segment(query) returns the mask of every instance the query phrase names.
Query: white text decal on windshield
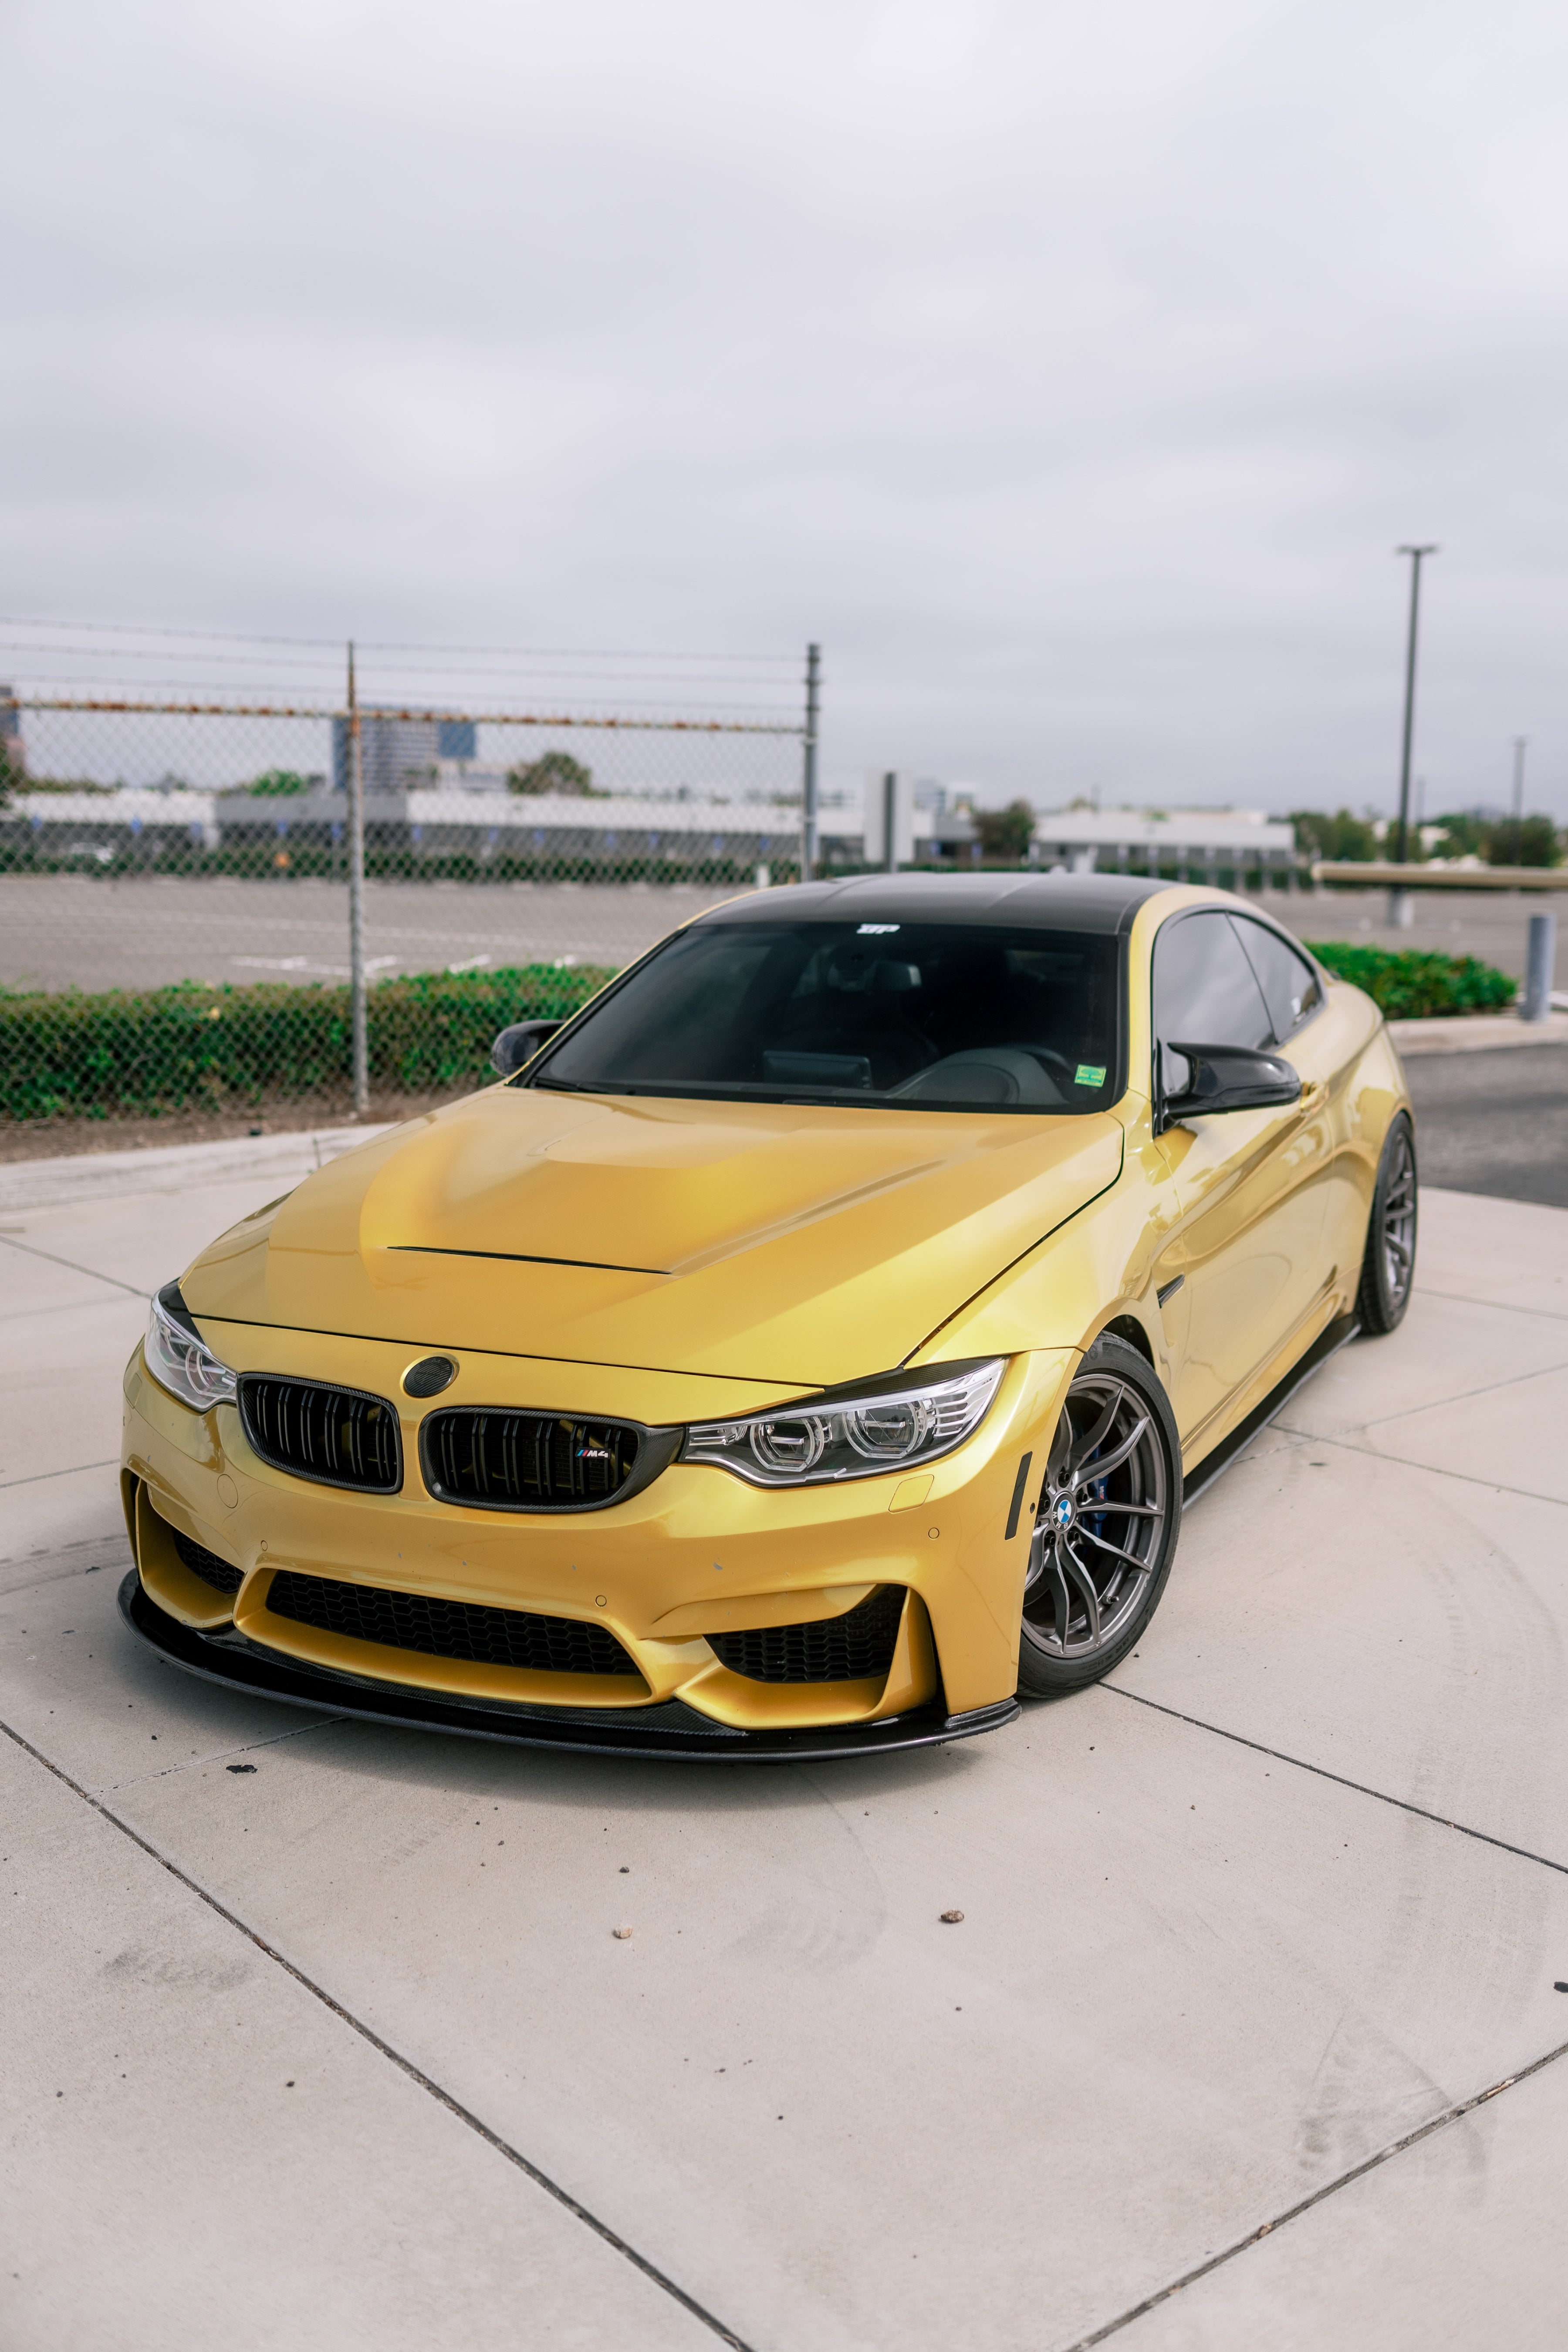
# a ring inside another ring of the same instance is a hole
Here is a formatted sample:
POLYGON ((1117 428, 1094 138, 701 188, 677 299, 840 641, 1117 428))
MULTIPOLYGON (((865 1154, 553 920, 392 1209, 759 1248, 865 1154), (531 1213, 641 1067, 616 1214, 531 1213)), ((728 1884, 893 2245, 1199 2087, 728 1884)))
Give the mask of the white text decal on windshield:
POLYGON ((861 935, 868 934, 879 935, 897 932, 902 927, 896 923, 863 923, 858 927, 858 933, 861 935))

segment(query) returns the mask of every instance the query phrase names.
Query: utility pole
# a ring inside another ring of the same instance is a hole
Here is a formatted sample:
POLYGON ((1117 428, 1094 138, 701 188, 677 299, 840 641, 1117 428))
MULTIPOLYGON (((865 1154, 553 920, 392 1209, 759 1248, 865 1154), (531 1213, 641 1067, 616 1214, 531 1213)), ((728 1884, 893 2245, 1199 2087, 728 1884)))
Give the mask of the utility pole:
MULTIPOLYGON (((1420 577, 1423 559, 1438 551, 1436 544, 1402 545, 1395 551, 1412 560, 1400 782, 1399 812, 1394 862, 1402 866, 1407 862, 1410 793, 1420 577)), ((1412 920, 1412 904, 1408 891, 1397 887, 1390 891, 1388 914, 1391 926, 1406 928, 1412 920)))
POLYGON ((369 1113, 367 1013, 364 960, 364 822, 363 743, 356 688, 354 649, 352 640, 347 650, 348 837, 352 1064, 354 1118, 364 1118, 369 1113))
POLYGON ((1529 738, 1514 738, 1511 862, 1517 865, 1521 862, 1522 834, 1523 792, 1525 753, 1529 738))
POLYGON ((812 642, 806 648, 806 696, 804 748, 802 847, 801 880, 807 883, 813 880, 819 853, 817 761, 820 672, 820 646, 812 642))

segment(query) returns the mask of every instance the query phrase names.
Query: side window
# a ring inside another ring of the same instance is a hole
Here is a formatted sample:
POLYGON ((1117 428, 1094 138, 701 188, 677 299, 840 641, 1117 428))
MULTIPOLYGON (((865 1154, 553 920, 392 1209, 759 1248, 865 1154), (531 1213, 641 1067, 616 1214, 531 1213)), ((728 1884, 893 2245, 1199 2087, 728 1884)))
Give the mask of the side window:
POLYGON ((1316 974, 1300 955, 1275 932, 1259 923, 1243 918, 1232 919, 1259 982, 1271 1022, 1274 1044, 1283 1045, 1308 1016, 1322 1003, 1322 991, 1316 974))
POLYGON ((1271 1018, 1251 965, 1227 917, 1218 909, 1177 917, 1162 929, 1155 944, 1152 976, 1154 1034, 1162 1045, 1174 1043, 1268 1048, 1274 1043, 1271 1018))

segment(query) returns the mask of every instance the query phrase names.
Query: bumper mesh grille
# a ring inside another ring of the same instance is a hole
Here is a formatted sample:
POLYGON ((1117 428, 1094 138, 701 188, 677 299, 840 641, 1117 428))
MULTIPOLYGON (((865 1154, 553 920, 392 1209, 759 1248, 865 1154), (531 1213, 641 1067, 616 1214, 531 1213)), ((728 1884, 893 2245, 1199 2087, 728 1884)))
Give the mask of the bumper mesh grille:
POLYGON ((607 1503, 626 1485, 637 1461, 640 1436, 634 1427, 551 1414, 450 1408, 428 1416, 422 1432, 426 1481, 432 1494, 443 1499, 493 1507, 566 1507, 607 1503))
POLYGON ((886 1675, 892 1660, 905 1599, 905 1588, 885 1585, 845 1614, 832 1619, 740 1632, 710 1633, 706 1637, 725 1667, 746 1678, 772 1684, 815 1684, 864 1679, 886 1675))
POLYGON ((247 1437, 256 1454, 274 1466, 315 1482, 374 1492, 396 1492, 401 1485, 401 1450, 396 1410, 385 1400, 364 1392, 285 1377, 246 1373, 238 1383, 239 1408, 247 1437))
POLYGON ((420 1654, 479 1664, 548 1672, 637 1676, 638 1670, 629 1654, 605 1627, 574 1620, 384 1590, 281 1570, 273 1578, 265 1604, 270 1614, 335 1634, 420 1654))
POLYGON ((171 1527, 169 1530, 179 1559, 190 1572, 220 1594, 231 1596, 238 1592, 245 1572, 171 1527))

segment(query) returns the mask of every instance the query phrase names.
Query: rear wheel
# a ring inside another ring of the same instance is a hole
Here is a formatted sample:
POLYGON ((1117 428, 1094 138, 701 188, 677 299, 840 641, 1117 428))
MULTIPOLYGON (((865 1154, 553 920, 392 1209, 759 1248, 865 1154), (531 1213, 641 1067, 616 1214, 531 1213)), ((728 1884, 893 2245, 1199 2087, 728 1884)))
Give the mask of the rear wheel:
POLYGON ((1105 1336, 1087 1353, 1069 1388, 1049 1453, 1032 1538, 1023 1604, 1018 1689, 1026 1695, 1046 1696, 1080 1688, 1106 1674, 1140 1640, 1162 1595, 1174 1553, 1182 1508, 1180 1454, 1173 1417, 1163 1389, 1145 1360, 1123 1341, 1105 1336))
POLYGON ((1400 1112, 1389 1127, 1379 1164, 1356 1310, 1363 1330, 1374 1337, 1391 1332, 1405 1317, 1413 1286, 1417 1227, 1416 1171, 1413 1129, 1407 1114, 1400 1112))

